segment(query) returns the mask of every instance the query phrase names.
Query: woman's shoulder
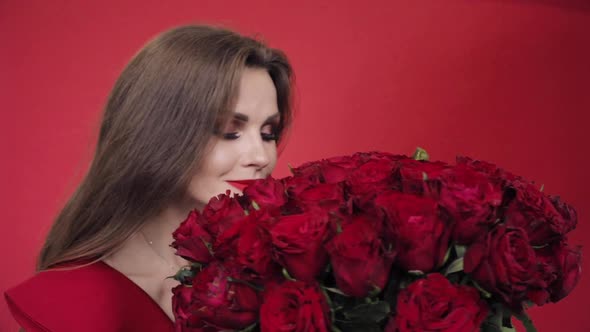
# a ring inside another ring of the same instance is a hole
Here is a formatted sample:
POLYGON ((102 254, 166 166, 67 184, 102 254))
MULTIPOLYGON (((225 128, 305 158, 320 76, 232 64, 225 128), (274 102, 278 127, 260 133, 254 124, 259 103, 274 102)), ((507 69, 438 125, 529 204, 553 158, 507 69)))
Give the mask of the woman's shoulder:
POLYGON ((119 272, 102 261, 79 267, 43 271, 5 292, 5 297, 12 314, 20 325, 28 331, 128 331, 137 329, 152 330, 157 326, 163 331, 162 327, 171 326, 170 320, 141 289, 119 272))

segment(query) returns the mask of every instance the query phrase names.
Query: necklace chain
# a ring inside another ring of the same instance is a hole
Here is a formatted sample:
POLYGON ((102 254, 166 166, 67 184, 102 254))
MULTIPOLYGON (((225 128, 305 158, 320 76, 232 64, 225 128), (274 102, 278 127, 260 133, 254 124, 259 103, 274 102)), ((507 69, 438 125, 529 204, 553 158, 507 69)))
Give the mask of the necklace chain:
POLYGON ((158 252, 153 246, 153 241, 149 240, 146 236, 143 231, 140 230, 141 235, 153 252, 168 265, 169 268, 173 269, 177 269, 177 267, 173 264, 171 263, 158 252))

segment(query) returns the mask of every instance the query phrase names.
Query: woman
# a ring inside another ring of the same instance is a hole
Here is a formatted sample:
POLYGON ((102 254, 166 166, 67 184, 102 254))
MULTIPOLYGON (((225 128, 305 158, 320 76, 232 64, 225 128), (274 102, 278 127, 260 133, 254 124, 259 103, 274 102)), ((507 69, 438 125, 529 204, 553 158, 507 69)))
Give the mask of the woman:
POLYGON ((6 292, 6 299, 16 320, 26 331, 172 331, 174 318, 171 306, 172 289, 177 282, 167 278, 186 263, 171 249, 172 233, 192 209, 203 207, 211 197, 229 190, 240 192, 226 181, 268 177, 275 165, 278 144, 291 120, 291 67, 282 51, 269 48, 260 42, 224 29, 202 26, 184 26, 165 32, 146 45, 129 63, 116 83, 105 108, 95 155, 87 175, 56 219, 39 257, 37 275, 6 292))

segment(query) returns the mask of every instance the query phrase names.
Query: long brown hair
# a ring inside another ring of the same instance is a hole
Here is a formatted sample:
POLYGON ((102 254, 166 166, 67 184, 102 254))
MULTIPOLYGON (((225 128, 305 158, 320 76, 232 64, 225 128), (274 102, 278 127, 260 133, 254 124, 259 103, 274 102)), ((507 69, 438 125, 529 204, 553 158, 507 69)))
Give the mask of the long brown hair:
POLYGON ((114 86, 104 110, 95 154, 87 173, 77 189, 56 218, 40 254, 37 269, 43 270, 66 263, 99 260, 113 252, 141 227, 142 223, 185 194, 193 171, 199 166, 215 128, 231 116, 233 103, 236 97, 241 73, 245 67, 263 68, 268 71, 276 87, 278 107, 282 116, 279 132, 288 127, 292 118, 291 101, 293 76, 291 67, 283 52, 270 48, 256 39, 243 36, 226 29, 207 26, 183 26, 165 32, 144 46, 127 65, 114 86))

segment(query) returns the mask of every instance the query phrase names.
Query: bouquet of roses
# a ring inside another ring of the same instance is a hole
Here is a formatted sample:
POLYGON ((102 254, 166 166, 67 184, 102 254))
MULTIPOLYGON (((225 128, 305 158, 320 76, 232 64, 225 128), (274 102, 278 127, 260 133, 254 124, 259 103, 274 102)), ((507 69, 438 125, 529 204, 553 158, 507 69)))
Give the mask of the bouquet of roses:
POLYGON ((201 212, 194 210, 174 233, 173 246, 179 255, 193 262, 174 277, 182 283, 173 289, 173 306, 177 331, 512 331, 511 316, 520 319, 528 331, 536 331, 525 311, 526 307, 559 301, 570 293, 580 278, 581 249, 568 245, 566 235, 577 226, 576 211, 557 197, 544 194, 543 189, 490 163, 459 156, 455 165, 429 161, 425 150, 418 149, 413 157, 375 152, 362 153, 306 163, 292 170, 292 175, 284 178, 243 181, 243 195, 222 194, 212 199, 201 212))

